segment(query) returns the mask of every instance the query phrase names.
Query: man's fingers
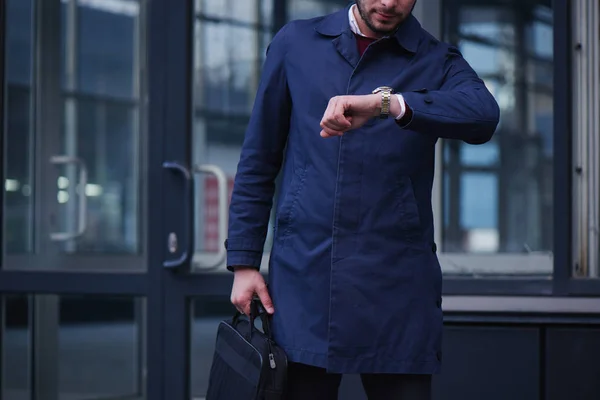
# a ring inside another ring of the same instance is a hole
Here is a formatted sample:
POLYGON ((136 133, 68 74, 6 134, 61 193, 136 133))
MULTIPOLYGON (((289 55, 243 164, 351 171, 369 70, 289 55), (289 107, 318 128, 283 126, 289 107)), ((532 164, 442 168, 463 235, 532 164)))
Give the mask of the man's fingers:
POLYGON ((324 137, 329 137, 340 136, 344 133, 342 131, 331 129, 327 127, 324 127, 321 132, 321 136, 324 137))
POLYGON ((329 129, 337 132, 347 130, 351 125, 345 115, 345 108, 343 100, 339 96, 331 99, 324 113, 321 123, 321 128, 329 128, 329 129))
POLYGON ((274 313, 274 309, 272 301, 267 289, 266 285, 262 285, 258 288, 257 289, 257 293, 263 306, 265 309, 269 314, 273 314, 274 313))
POLYGON ((321 127, 326 127, 336 131, 340 131, 350 128, 351 124, 347 117, 344 115, 344 111, 343 107, 337 106, 333 109, 329 110, 325 113, 321 122, 321 127))
POLYGON ((246 315, 249 315, 252 295, 252 292, 245 292, 239 293, 236 292, 232 293, 231 302, 235 307, 238 311, 246 315))
POLYGON ((336 123, 339 127, 343 129, 347 129, 349 128, 351 124, 350 123, 345 116, 346 108, 344 101, 340 100, 339 100, 335 103, 334 114, 334 119, 336 123))
MULTIPOLYGON (((347 119, 345 124, 341 124, 337 123, 334 119, 328 119, 326 116, 320 125, 322 129, 321 134, 322 137, 327 137, 340 136, 346 131, 350 128, 351 124, 347 119)), ((334 118, 336 117, 331 117, 334 118)))
POLYGON ((258 271, 252 268, 237 268, 235 271, 234 280, 231 295, 231 302, 239 312, 248 315, 251 313, 251 305, 254 294, 257 293, 261 299, 265 304, 265 308, 269 307, 272 311, 273 308, 264 280, 258 271))
POLYGON ((343 118, 343 122, 339 122, 340 117, 336 116, 331 117, 323 120, 321 124, 322 129, 323 128, 329 128, 330 130, 337 131, 344 131, 350 128, 351 124, 346 118, 347 117, 341 117, 343 118))

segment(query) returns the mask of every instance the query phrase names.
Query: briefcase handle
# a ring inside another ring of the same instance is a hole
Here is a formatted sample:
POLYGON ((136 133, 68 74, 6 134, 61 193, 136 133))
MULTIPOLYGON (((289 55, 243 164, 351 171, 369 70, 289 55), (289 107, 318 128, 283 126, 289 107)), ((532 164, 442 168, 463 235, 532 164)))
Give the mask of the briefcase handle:
POLYGON ((251 312, 251 317, 255 318, 250 322, 253 324, 256 317, 260 317, 264 332, 270 340, 272 338, 271 321, 271 317, 266 310, 257 296, 255 296, 251 304, 251 311, 254 306, 254 312, 251 312))
MULTIPOLYGON (((270 318, 271 320, 271 316, 267 313, 257 295, 252 300, 250 306, 250 315, 248 316, 250 327, 250 336, 257 329, 255 325, 255 319, 260 318, 265 335, 271 340, 273 340, 270 318)), ((240 318, 245 315, 237 310, 232 321, 233 326, 236 326, 240 318)))

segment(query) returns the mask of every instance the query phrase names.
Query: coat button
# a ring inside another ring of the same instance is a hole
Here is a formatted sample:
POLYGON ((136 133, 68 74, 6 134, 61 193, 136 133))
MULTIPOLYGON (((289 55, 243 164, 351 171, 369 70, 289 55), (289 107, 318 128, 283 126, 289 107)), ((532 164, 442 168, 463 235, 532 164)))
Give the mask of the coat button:
POLYGON ((437 251, 437 247, 436 243, 433 243, 431 247, 433 253, 436 253, 437 251))
POLYGON ((424 102, 428 104, 432 104, 433 102, 433 100, 431 96, 427 96, 424 98, 424 102))

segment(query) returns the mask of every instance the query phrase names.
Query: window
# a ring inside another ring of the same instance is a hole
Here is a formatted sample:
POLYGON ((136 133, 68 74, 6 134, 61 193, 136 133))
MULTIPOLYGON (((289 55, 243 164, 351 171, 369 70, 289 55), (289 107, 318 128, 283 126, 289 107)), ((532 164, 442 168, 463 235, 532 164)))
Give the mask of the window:
MULTIPOLYGON (((129 254, 138 253, 140 244, 138 212, 140 205, 139 167, 141 158, 139 144, 142 120, 139 101, 143 96, 144 85, 136 79, 144 68, 141 53, 143 32, 140 28, 140 18, 143 8, 143 2, 132 0, 109 3, 86 1, 63 0, 61 6, 61 83, 63 107, 62 132, 59 151, 65 155, 79 158, 86 165, 88 180, 84 190, 87 201, 87 227, 85 235, 75 243, 65 242, 65 251, 122 253, 129 254)), ((80 194, 76 188, 77 174, 76 168, 69 166, 62 169, 57 184, 57 198, 63 231, 73 231, 75 211, 80 194)))
MULTIPOLYGON (((228 205, 243 139, 252 108, 267 47, 271 40, 274 27, 274 0, 195 0, 193 79, 193 159, 196 174, 195 191, 195 209, 199 215, 195 221, 195 256, 192 264, 197 271, 225 271, 222 231, 227 225, 226 217, 219 213, 228 205), (220 181, 216 175, 201 171, 200 166, 207 166, 224 174, 227 196, 223 196, 219 189, 220 181)), ((270 236, 264 247, 270 250, 270 236)))
POLYGON ((552 271, 553 205, 553 26, 551 2, 547 0, 474 1, 468 0, 444 0, 443 5, 443 39, 457 46, 463 55, 484 81, 497 100, 501 110, 501 119, 496 133, 491 142, 480 146, 475 146, 456 141, 443 141, 440 145, 437 179, 436 238, 440 244, 443 269, 446 274, 487 275, 549 275, 552 271))
POLYGON ((349 2, 348 0, 287 0, 288 4, 288 19, 290 20, 312 18, 328 14, 336 11, 346 6, 349 2))
POLYGON ((34 139, 32 118, 33 106, 32 86, 33 62, 32 51, 34 39, 33 5, 31 0, 27 1, 10 0, 6 4, 7 20, 19 22, 6 25, 6 54, 11 54, 6 59, 6 114, 5 156, 6 179, 4 183, 5 217, 5 233, 6 253, 11 254, 32 252, 34 247, 33 239, 34 233, 34 205, 33 196, 34 174, 33 157, 31 153, 34 139))
POLYGON ((108 3, 88 1, 63 0, 45 8, 35 1, 10 0, 6 4, 8 19, 12 22, 7 25, 7 101, 6 148, 7 168, 4 189, 6 193, 6 210, 7 254, 33 252, 35 248, 36 209, 35 202, 41 202, 43 184, 34 177, 36 169, 47 171, 58 167, 60 175, 55 184, 51 201, 57 201, 59 217, 53 229, 64 232, 75 232, 78 199, 82 196, 77 182, 79 175, 73 165, 52 165, 39 155, 49 149, 56 156, 80 159, 80 172, 85 165, 88 174, 83 196, 87 198, 86 216, 87 228, 78 241, 64 240, 64 251, 130 253, 138 252, 138 191, 137 160, 132 158, 138 138, 138 116, 139 84, 134 78, 140 65, 138 50, 139 2, 131 0, 108 3), (58 133, 45 119, 42 123, 35 121, 41 109, 52 109, 51 115, 58 120, 58 133), (46 36, 37 32, 40 27, 35 17, 54 22, 57 29, 46 36), (50 60, 60 59, 61 72, 43 66, 50 60), (52 99, 39 102, 41 81, 52 99), (52 145, 40 145, 42 139, 52 145))
MULTIPOLYGON (((554 27, 552 3, 548 0, 437 0, 415 10, 418 19, 435 19, 435 23, 424 24, 425 28, 438 34, 442 40, 455 44, 482 78, 499 103, 501 110, 501 120, 493 140, 485 145, 475 146, 455 141, 440 141, 433 195, 436 235, 441 263, 445 274, 452 276, 502 277, 511 276, 549 278, 553 270, 553 245, 554 94, 554 27)), ((272 0, 250 0, 243 13, 226 13, 226 4, 212 0, 197 0, 195 75, 195 119, 196 160, 221 165, 232 182, 265 51, 275 29, 286 21, 279 21, 274 10, 282 5, 272 0)), ((323 15, 345 7, 348 0, 286 0, 285 5, 287 20, 323 15)), ((198 235, 197 247, 216 252, 221 244, 217 239, 214 219, 211 226, 199 220, 197 229, 205 229, 206 235, 198 235)), ((215 210, 208 207, 203 219, 214 218, 215 210)))
MULTIPOLYGON (((348 0, 246 0, 242 2, 235 0, 195 0, 194 65, 194 144, 194 162, 196 166, 207 165, 220 171, 226 176, 228 197, 230 196, 245 131, 250 115, 267 48, 275 31, 289 20, 323 15, 341 8, 348 4, 348 0)), ((195 222, 196 226, 194 268, 198 271, 225 272, 223 248, 220 232, 227 222, 219 213, 224 200, 219 197, 218 180, 215 176, 203 174, 196 168, 196 210, 202 210, 195 222)), ((269 229, 265 245, 264 266, 268 261, 272 240, 272 229, 269 229)))

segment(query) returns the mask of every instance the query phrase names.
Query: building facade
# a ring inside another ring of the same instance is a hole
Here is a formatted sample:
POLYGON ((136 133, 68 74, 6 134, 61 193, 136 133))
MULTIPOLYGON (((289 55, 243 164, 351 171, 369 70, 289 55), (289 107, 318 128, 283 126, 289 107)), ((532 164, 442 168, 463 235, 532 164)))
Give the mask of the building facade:
MULTIPOLYGON (((9 400, 160 399, 202 399, 205 395, 217 324, 233 312, 229 299, 231 276, 223 267, 227 204, 266 49, 272 37, 287 21, 321 15, 346 7, 348 0, 0 0, 0 70, 1 172, 3 179, 0 278, 1 398, 9 400)), ((457 46, 486 83, 501 107, 501 120, 492 142, 477 147, 450 141, 439 141, 434 194, 436 241, 444 275, 444 373, 435 380, 435 399, 600 399, 600 382, 597 375, 600 349, 600 6, 597 0, 418 0, 414 13, 432 35, 457 46)), ((364 399, 355 376, 343 380, 342 399, 364 399)), ((271 245, 268 237, 264 253, 265 274, 271 245)))

